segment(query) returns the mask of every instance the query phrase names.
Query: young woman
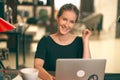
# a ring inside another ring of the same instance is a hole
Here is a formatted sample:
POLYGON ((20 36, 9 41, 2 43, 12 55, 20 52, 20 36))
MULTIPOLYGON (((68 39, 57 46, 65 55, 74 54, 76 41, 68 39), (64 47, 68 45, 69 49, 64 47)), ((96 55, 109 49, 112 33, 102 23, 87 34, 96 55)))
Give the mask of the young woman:
POLYGON ((39 71, 39 77, 43 79, 44 80, 55 80, 55 77, 48 72, 49 71, 55 71, 56 61, 56 59, 61 58, 91 58, 91 56, 89 48, 89 38, 92 32, 87 29, 85 29, 82 33, 82 37, 76 36, 75 37, 72 33, 71 35, 71 30, 73 29, 75 24, 77 21, 79 15, 79 11, 76 7, 75 5, 71 4, 64 4, 60 9, 57 16, 57 20, 58 28, 57 32, 48 36, 45 36, 41 38, 39 42, 37 48, 37 50, 35 56, 34 63, 34 67, 38 69, 39 71))

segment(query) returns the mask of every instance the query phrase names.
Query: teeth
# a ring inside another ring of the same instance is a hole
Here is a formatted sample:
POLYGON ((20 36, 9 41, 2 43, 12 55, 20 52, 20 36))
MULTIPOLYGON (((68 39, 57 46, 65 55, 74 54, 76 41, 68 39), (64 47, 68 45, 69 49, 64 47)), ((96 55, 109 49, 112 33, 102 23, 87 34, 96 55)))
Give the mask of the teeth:
POLYGON ((63 30, 67 31, 67 29, 65 27, 63 30))
POLYGON ((62 27, 64 28, 62 29, 67 31, 67 28, 66 27, 62 27))

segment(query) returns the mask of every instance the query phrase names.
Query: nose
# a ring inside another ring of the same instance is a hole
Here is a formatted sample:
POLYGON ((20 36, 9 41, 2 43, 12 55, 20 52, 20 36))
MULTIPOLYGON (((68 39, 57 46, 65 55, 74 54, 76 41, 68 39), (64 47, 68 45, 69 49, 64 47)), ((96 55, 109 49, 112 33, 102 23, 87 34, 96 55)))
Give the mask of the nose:
POLYGON ((67 21, 65 24, 66 28, 67 27, 69 26, 69 22, 67 21))

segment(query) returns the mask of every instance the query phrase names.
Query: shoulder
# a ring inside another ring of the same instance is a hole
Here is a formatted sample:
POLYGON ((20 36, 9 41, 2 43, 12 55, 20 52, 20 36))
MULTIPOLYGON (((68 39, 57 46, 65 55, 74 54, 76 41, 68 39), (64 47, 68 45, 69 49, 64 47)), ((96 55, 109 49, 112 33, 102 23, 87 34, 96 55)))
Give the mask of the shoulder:
POLYGON ((82 41, 82 37, 80 36, 76 36, 76 40, 78 40, 82 41))
POLYGON ((39 41, 39 43, 42 42, 44 43, 45 41, 46 43, 49 38, 49 36, 43 36, 39 41))
POLYGON ((78 43, 83 43, 82 37, 80 36, 76 36, 75 40, 74 41, 78 43))
POLYGON ((76 39, 74 41, 75 43, 81 45, 79 46, 83 45, 83 41, 81 36, 76 36, 76 39))
POLYGON ((49 37, 49 35, 45 36, 47 35, 43 36, 40 40, 47 40, 49 37))
POLYGON ((38 43, 38 47, 44 47, 48 45, 48 43, 49 39, 48 41, 49 36, 43 36, 39 41, 38 43))

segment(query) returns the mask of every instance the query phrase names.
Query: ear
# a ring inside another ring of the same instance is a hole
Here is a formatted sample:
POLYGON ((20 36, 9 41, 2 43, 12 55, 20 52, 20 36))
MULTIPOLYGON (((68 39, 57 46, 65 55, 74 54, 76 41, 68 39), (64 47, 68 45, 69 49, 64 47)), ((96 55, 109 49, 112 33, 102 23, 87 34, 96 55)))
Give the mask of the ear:
POLYGON ((59 18, 57 17, 56 17, 56 18, 57 23, 59 18))

